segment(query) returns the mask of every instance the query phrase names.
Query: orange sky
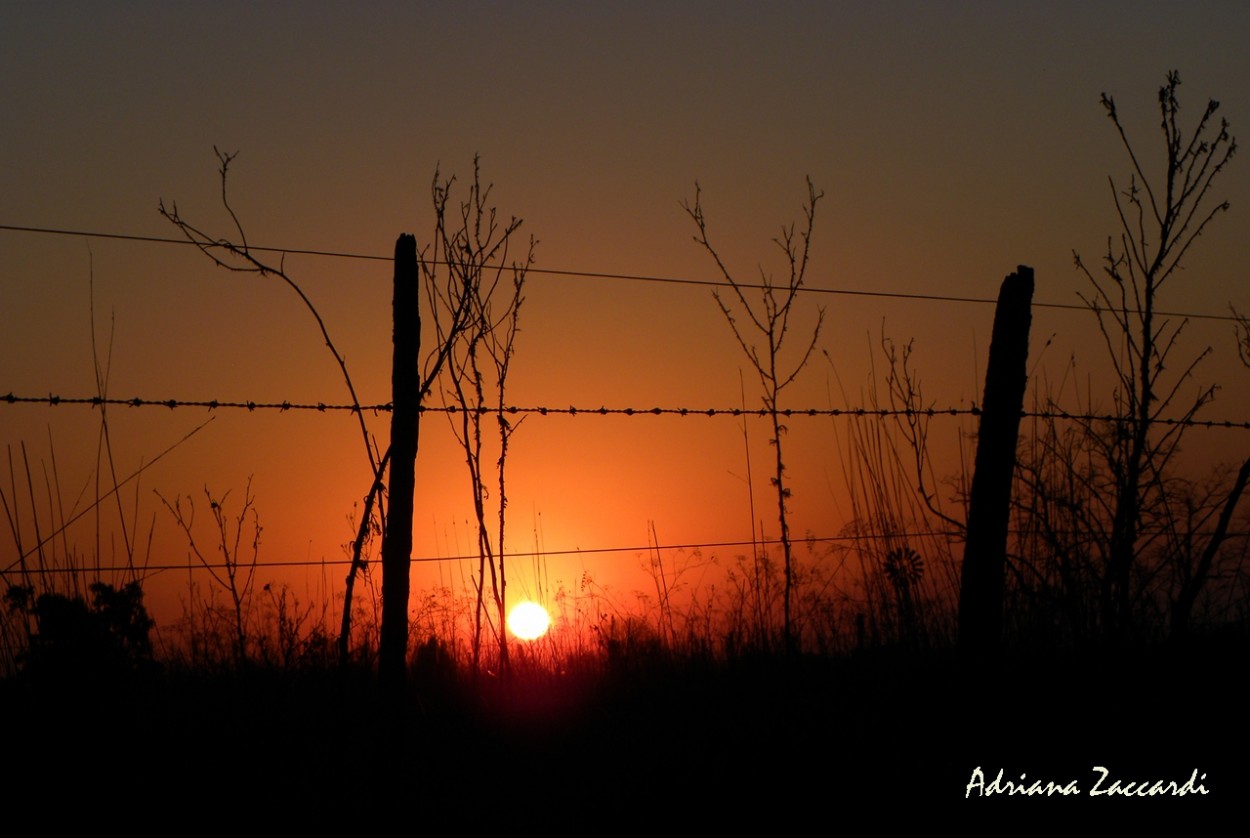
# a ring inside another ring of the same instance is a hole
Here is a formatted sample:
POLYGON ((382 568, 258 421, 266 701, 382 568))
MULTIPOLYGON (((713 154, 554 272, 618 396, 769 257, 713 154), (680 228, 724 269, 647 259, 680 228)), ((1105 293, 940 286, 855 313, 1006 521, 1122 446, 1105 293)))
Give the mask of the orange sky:
MULTIPOLYGON (((1126 176, 1126 161, 1097 98, 1110 91, 1144 150, 1157 155, 1154 94, 1169 68, 1180 68, 1189 115, 1214 95, 1236 128, 1250 124, 1250 12, 1234 2, 1188 5, 1181 17, 1166 3, 1004 9, 997 3, 807 4, 641 4, 609 11, 572 4, 380 4, 368 15, 327 3, 262 9, 217 4, 201 13, 141 4, 10 8, 1 38, 0 224, 162 236, 176 233, 156 212, 158 199, 176 200, 184 216, 223 236, 232 231, 219 203, 212 145, 237 151, 231 194, 253 244, 389 255, 398 232, 430 233, 429 184, 435 168, 467 178, 477 151, 501 213, 523 217, 543 269, 716 279, 679 204, 700 180, 712 237, 739 278, 784 270, 769 239, 800 214, 807 174, 823 190, 808 281, 812 288, 989 297, 1020 262, 1036 268, 1038 301, 1074 303, 1082 285, 1071 250, 1096 260, 1114 224, 1106 175, 1126 176)), ((93 281, 98 346, 112 333, 109 395, 198 400, 345 401, 344 385, 307 312, 280 282, 218 270, 191 248, 0 231, 0 394, 93 396, 90 304, 93 281)), ((565 550, 646 545, 652 522, 662 544, 738 541, 752 537, 742 421, 727 417, 532 416, 517 430, 509 463, 513 550, 565 550)), ((744 357, 706 288, 534 273, 529 280, 509 401, 525 406, 739 407, 744 357)), ((262 561, 341 561, 352 509, 369 484, 358 432, 349 416, 226 411, 122 492, 122 512, 153 564, 186 562, 186 547, 158 498, 254 490, 263 528, 262 561)), ((881 333, 912 340, 927 399, 947 407, 979 401, 992 306, 808 294, 798 326, 811 326, 817 304, 827 310, 821 353, 784 398, 795 409, 862 404, 881 333)), ((386 262, 289 256, 285 265, 321 311, 366 403, 389 400, 390 267, 386 262)), ((99 414, 85 407, 0 405, 0 438, 15 463, 16 491, 5 468, 1 485, 28 506, 21 456, 24 443, 40 505, 57 494, 68 509, 94 495, 99 414)), ((1230 302, 1245 310, 1247 177, 1237 159, 1221 184, 1234 209, 1203 237, 1165 306, 1222 315, 1230 302)), ((417 468, 416 553, 429 558, 470 551, 465 467, 441 416, 426 416, 417 468)), ((794 418, 786 440, 795 534, 838 535, 849 514, 836 419, 794 418)), ((1037 373, 1057 377, 1072 355, 1096 398, 1105 398, 1106 359, 1089 316, 1039 308, 1032 332, 1037 373)), ((205 420, 206 411, 111 408, 109 422, 116 470, 128 475, 205 420)), ((1208 416, 1244 420, 1250 413, 1229 323, 1196 321, 1182 350, 1214 349, 1200 374, 1225 386, 1208 416)), ((550 558, 549 574, 573 588, 585 572, 626 599, 648 584, 642 551, 550 558)), ((773 537, 765 424, 747 421, 757 518, 773 537)), ((157 616, 177 615, 186 573, 154 577, 157 616)), ((95 518, 88 514, 57 547, 83 558, 97 553, 95 518)), ((115 500, 101 507, 103 564, 121 556, 115 500)), ((1194 451, 1241 452, 1247 441, 1236 432, 1212 432, 1191 442, 1194 451)), ((343 575, 340 567, 293 578, 301 596, 319 597, 343 575)), ((952 470, 961 421, 935 422, 939 461, 952 470)), ((422 564, 416 585, 462 579, 460 565, 422 564)), ((9 532, 0 533, 0 567, 17 558, 9 532)), ((760 404, 753 376, 746 369, 747 407, 760 404)), ((728 563, 740 548, 703 551, 728 563)))

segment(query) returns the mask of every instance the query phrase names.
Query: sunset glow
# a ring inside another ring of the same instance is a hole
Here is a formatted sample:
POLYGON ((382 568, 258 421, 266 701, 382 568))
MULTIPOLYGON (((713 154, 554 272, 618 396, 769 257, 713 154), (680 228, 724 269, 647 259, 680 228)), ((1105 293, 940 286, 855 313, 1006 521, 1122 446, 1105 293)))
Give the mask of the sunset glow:
MULTIPOLYGON (((1088 288, 1071 265, 1073 248, 1094 259, 1112 224, 1106 176, 1124 176, 1124 161, 1097 98, 1102 89, 1117 95, 1134 137, 1149 142, 1165 59, 1185 72, 1187 98, 1220 97, 1237 127, 1247 105, 1243 10, 1190 10, 1179 24, 1162 11, 1141 24, 1166 54, 1105 42, 1122 21, 1113 7, 974 15, 930 4, 898 9, 840 3, 719 9, 722 48, 696 57, 687 47, 708 41, 703 13, 583 10, 576 15, 406 6, 383 24, 326 5, 304 19, 282 72, 258 71, 239 59, 288 34, 286 17, 262 4, 238 15, 238 36, 224 36, 210 11, 187 11, 127 28, 125 45, 106 37, 113 15, 85 10, 72 31, 41 5, 22 6, 1 32, 6 76, 29 81, 5 92, 7 180, 0 221, 15 227, 89 232, 100 237, 0 230, 1 394, 61 396, 56 404, 3 403, 3 444, 60 486, 97 486, 97 474, 144 474, 38 551, 28 537, 0 539, 0 570, 30 559, 124 545, 90 561, 122 579, 137 556, 188 572, 151 575, 144 602, 161 625, 182 620, 187 584, 215 585, 159 497, 207 506, 206 488, 235 516, 249 480, 263 531, 256 580, 299 593, 302 602, 339 602, 365 493, 375 478, 361 438, 387 439, 390 415, 380 411, 116 407, 108 412, 109 465, 96 459, 104 412, 68 399, 98 396, 93 352, 110 367, 108 396, 166 402, 340 404, 350 394, 315 319, 284 282, 223 271, 196 249, 106 235, 183 238, 155 209, 162 199, 215 238, 240 233, 224 210, 215 147, 232 156, 229 199, 252 243, 290 251, 281 263, 318 311, 363 404, 390 400, 392 242, 408 229, 425 249, 432 235, 429 187, 434 173, 459 178, 450 206, 465 198, 477 151, 501 218, 524 218, 510 260, 535 236, 537 266, 528 278, 506 401, 523 408, 507 451, 507 487, 486 497, 490 519, 507 496, 506 554, 542 546, 553 590, 610 597, 613 609, 656 586, 635 557, 650 541, 702 550, 708 565, 678 581, 683 605, 697 583, 730 591, 725 575, 757 535, 777 540, 773 430, 762 417, 705 412, 761 408, 759 381, 706 284, 720 276, 680 205, 700 182, 711 236, 735 277, 784 276, 788 268, 772 238, 801 217, 807 175, 826 195, 816 216, 808 278, 779 361, 790 371, 825 311, 814 355, 783 394, 789 531, 833 540, 858 518, 847 453, 858 443, 850 419, 810 413, 886 406, 881 340, 915 347, 910 363, 928 405, 959 410, 979 401, 992 310, 980 303, 1018 263, 1037 269, 1037 302, 1072 304, 1088 288), (483 44, 470 74, 450 73, 466 43, 483 44), (63 126, 81 124, 84 102, 100 120, 89 140, 63 126), (429 31, 448 33, 414 58, 409 43, 429 31), (457 101, 455 117, 431 122, 420 115, 457 101), (198 69, 191 83, 167 72, 174 60, 198 69)), ((422 424, 413 534, 412 600, 446 588, 471 597, 475 582, 451 558, 473 552, 472 502, 457 425, 432 412, 422 424)), ((1107 407, 1105 350, 1087 311, 1037 308, 1034 381, 1091 383, 1039 396, 1074 412, 1107 407)), ((1218 315, 1245 308, 1243 212, 1237 209, 1204 233, 1185 295, 1162 301, 1175 309, 1218 315)), ((1195 352, 1212 343, 1201 381, 1223 386, 1207 418, 1241 420, 1250 405, 1231 330, 1183 334, 1195 352)), ((965 469, 960 441, 976 423, 941 412, 926 436, 939 501, 944 479, 965 469)), ((48 536, 57 490, 33 480, 15 528, 48 536)), ((1240 444, 1204 430, 1186 448, 1214 460, 1240 444)), ((1235 167, 1213 196, 1245 208, 1245 170, 1235 167)), ((442 409, 449 381, 438 381, 426 407, 442 409)), ((498 460, 498 439, 486 435, 482 465, 498 460)), ((423 351, 437 342, 427 311, 423 351)), ((63 489, 67 518, 78 490, 63 489)))
POLYGON ((507 625, 510 632, 519 639, 528 641, 537 639, 546 634, 550 625, 550 617, 547 611, 539 604, 531 601, 524 601, 514 606, 509 613, 507 619, 507 625))
POLYGON ((495 813, 582 828, 622 811, 674 828, 673 812, 764 823, 775 833, 886 824, 890 797, 910 807, 1049 784, 1093 795, 1195 778, 1218 797, 1250 787, 1238 678, 1250 641, 1250 162, 1231 153, 1250 133, 1250 3, 857 3, 418 3, 174 4, 6 3, 0 39, 0 373, 0 708, 11 722, 0 768, 8 798, 160 799, 170 811, 226 801, 322 817, 335 800, 401 812, 495 813), (1194 733, 1180 707, 1210 708, 1213 723, 1194 733))

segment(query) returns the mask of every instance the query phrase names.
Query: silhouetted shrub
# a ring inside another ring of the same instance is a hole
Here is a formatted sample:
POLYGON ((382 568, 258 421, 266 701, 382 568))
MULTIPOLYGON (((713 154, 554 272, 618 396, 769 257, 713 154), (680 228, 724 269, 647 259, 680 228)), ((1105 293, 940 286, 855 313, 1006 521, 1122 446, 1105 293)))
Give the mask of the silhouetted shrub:
POLYGON ((114 676, 149 669, 155 666, 149 634, 153 624, 143 604, 143 592, 138 582, 131 582, 119 588, 97 581, 90 586, 91 602, 79 597, 47 591, 35 597, 32 589, 11 587, 6 595, 10 608, 33 620, 36 629, 31 633, 28 649, 18 657, 22 672, 34 676, 62 676, 67 675, 114 676))

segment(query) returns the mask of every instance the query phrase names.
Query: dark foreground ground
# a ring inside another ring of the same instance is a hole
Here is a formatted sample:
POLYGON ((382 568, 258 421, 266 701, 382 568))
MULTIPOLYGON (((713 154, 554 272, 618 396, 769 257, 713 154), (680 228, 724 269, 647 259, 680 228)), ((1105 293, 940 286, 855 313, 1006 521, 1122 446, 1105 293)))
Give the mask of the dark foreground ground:
POLYGON ((538 825, 551 834, 595 834, 615 822, 701 825, 763 822, 790 831, 864 814, 883 823, 914 823, 930 812, 960 810, 973 819, 993 813, 1005 824, 1023 822, 1041 809, 1113 807, 1117 817, 1154 817, 1161 807, 1197 814, 1250 800, 1245 644, 1070 659, 1012 660, 987 677, 963 676, 945 654, 881 654, 843 660, 742 659, 729 663, 643 659, 560 674, 525 673, 506 686, 488 677, 474 688, 442 673, 414 676, 401 749, 380 723, 373 677, 365 672, 248 673, 210 676, 169 673, 122 681, 76 678, 0 681, 4 737, 0 752, 0 794, 12 807, 33 801, 59 817, 176 813, 180 819, 245 817, 254 825, 354 819, 389 809, 449 824, 487 820, 538 825), (1103 791, 1114 782, 1183 783, 1194 775, 1209 794, 1167 799, 1091 795, 1101 775, 1094 766, 1107 768, 1103 791), (1054 782, 1077 792, 1049 798, 983 794, 1002 770, 1002 780, 1054 782))

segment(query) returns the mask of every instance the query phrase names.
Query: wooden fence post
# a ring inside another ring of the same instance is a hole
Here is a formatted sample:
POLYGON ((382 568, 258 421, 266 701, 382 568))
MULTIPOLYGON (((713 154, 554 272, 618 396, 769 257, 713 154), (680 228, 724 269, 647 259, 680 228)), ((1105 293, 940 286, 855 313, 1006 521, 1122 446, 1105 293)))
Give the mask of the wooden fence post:
POLYGON ((392 401, 388 511, 382 544, 382 619, 379 656, 379 683, 384 715, 384 735, 391 748, 402 748, 403 700, 405 690, 415 470, 419 426, 420 398, 419 358, 420 346, 419 278, 415 236, 404 234, 397 238, 394 263, 392 401))
POLYGON ((1031 267, 1018 266, 1017 272, 1004 278, 998 298, 992 333, 968 513, 966 542, 962 566, 959 617, 958 652, 963 661, 980 665, 992 659, 1000 648, 1003 625, 1003 604, 1006 551, 1013 474, 1016 461, 1016 449, 1027 377, 1027 359, 1034 277, 1031 267))

